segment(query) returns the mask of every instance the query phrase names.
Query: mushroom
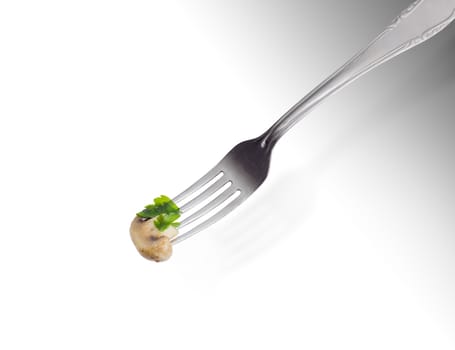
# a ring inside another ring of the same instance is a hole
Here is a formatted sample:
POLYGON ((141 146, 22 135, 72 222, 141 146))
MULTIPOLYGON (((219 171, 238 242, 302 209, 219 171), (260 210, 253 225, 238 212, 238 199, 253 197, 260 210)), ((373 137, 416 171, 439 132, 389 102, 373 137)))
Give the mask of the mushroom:
POLYGON ((170 226, 162 232, 157 229, 154 223, 154 218, 150 219, 144 219, 137 216, 133 220, 130 227, 130 232, 131 238, 138 251, 144 258, 158 262, 168 260, 172 254, 172 245, 170 240, 178 234, 177 228, 170 226))

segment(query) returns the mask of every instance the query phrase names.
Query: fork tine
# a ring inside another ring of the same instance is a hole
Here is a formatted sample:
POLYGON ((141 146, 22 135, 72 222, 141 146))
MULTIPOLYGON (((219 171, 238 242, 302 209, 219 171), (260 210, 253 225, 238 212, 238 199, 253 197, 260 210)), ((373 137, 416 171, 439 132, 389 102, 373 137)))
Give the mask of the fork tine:
POLYGON ((228 214, 242 203, 247 197, 243 195, 240 190, 236 190, 231 196, 236 193, 241 193, 235 199, 214 215, 209 218, 200 224, 189 231, 179 235, 172 240, 171 241, 172 244, 176 244, 183 241, 188 238, 210 226, 218 221, 228 214))
POLYGON ((236 190, 232 190, 232 187, 227 189, 207 204, 203 207, 194 213, 190 216, 184 219, 180 224, 179 228, 182 228, 201 217, 207 213, 208 213, 213 209, 217 207, 230 197, 232 195, 236 192, 236 190))
POLYGON ((217 167, 215 167, 208 172, 204 175, 198 180, 178 195, 173 199, 174 202, 178 202, 181 201, 188 196, 196 191, 216 177, 219 174, 223 172, 217 167))
POLYGON ((184 213, 202 202, 208 198, 223 187, 224 186, 228 184, 232 184, 232 181, 226 179, 224 175, 223 175, 206 189, 201 193, 182 206, 180 209, 182 213, 184 213))

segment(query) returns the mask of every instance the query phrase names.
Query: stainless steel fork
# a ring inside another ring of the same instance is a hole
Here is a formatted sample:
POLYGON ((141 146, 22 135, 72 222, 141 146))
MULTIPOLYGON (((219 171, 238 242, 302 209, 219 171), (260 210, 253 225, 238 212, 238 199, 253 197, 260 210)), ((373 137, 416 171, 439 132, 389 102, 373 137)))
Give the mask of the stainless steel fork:
POLYGON ((264 181, 267 177, 272 149, 278 140, 310 111, 327 97, 336 92, 364 74, 392 58, 425 41, 437 34, 452 22, 455 17, 455 0, 418 0, 413 3, 398 16, 377 38, 334 73, 304 97, 287 112, 261 136, 238 144, 212 169, 187 189, 173 199, 180 207, 182 212, 181 233, 172 240, 173 244, 180 242, 208 227, 229 213, 249 197, 264 181))

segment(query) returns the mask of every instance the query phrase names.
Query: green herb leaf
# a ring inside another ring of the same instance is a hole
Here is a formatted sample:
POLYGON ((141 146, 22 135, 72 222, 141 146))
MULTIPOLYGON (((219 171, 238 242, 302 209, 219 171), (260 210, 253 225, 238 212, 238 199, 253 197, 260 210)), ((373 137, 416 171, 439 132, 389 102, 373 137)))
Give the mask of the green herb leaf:
POLYGON ((162 195, 161 196, 154 199, 154 202, 156 206, 164 205, 172 201, 171 200, 169 197, 162 195))
POLYGON ((178 227, 179 223, 175 221, 180 217, 180 208, 168 197, 163 195, 154 199, 154 204, 145 205, 145 209, 135 215, 147 219, 155 218, 154 223, 158 230, 162 231, 166 230, 169 226, 178 227))
POLYGON ((167 227, 166 221, 163 214, 159 215, 154 221, 155 226, 156 226, 159 231, 164 231, 167 227))

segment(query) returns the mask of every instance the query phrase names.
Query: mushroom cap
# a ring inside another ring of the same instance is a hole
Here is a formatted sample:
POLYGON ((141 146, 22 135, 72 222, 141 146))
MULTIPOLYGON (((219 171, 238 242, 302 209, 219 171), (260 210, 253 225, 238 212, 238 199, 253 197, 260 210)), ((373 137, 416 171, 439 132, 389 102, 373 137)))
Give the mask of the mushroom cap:
POLYGON ((156 227, 153 219, 144 220, 137 216, 133 220, 130 227, 130 232, 131 238, 139 253, 146 259, 157 261, 157 262, 169 259, 172 254, 172 246, 170 239, 176 236, 178 232, 175 227, 171 226, 163 232, 159 231, 156 227))

